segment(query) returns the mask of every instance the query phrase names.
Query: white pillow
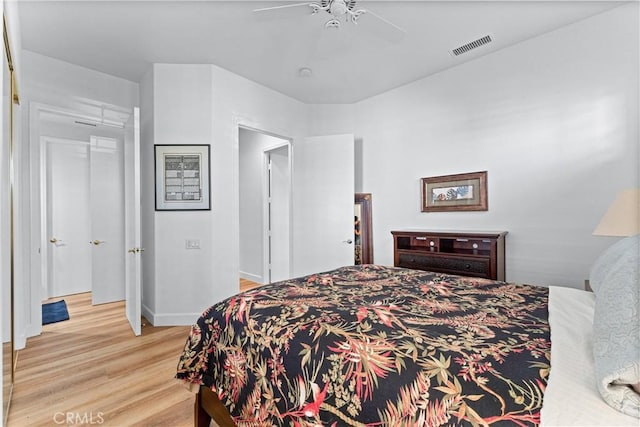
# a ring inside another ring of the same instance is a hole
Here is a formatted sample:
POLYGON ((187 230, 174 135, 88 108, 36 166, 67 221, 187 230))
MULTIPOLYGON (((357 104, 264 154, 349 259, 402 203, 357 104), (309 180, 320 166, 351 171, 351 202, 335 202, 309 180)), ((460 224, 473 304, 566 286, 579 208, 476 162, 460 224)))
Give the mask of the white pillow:
POLYGON ((624 413, 640 418, 640 395, 637 390, 640 379, 640 315, 639 311, 640 299, 640 234, 621 240, 606 250, 594 264, 590 273, 590 284, 596 296, 594 319, 594 357, 597 385, 602 396, 609 405, 624 413))

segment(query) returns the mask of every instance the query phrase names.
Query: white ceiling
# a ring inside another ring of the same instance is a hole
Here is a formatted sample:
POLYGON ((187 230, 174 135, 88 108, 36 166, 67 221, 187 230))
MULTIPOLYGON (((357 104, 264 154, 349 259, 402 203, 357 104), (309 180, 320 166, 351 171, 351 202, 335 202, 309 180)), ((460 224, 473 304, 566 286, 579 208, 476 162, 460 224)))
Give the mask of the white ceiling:
POLYGON ((392 41, 377 32, 386 27, 372 15, 363 15, 358 24, 344 23, 340 29, 325 29, 323 25, 330 17, 325 13, 311 15, 306 7, 288 8, 278 17, 253 13, 255 8, 301 3, 288 1, 142 0, 90 1, 21 0, 18 6, 23 48, 35 52, 137 82, 153 63, 215 64, 306 103, 352 103, 380 93, 599 13, 624 3, 616 1, 477 1, 358 1, 358 8, 368 9, 407 31, 401 41, 392 41), (495 42, 454 58, 449 50, 488 34, 495 42), (298 77, 298 71, 302 66, 312 69, 312 77, 298 77))

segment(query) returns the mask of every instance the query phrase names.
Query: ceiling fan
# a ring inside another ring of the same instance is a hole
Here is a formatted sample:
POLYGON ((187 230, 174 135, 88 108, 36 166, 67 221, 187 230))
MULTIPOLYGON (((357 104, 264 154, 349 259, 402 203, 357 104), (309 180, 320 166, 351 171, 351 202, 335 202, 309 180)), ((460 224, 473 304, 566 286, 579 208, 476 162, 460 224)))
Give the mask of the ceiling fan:
POLYGON ((272 13, 292 8, 307 8, 311 14, 317 14, 324 11, 330 15, 330 19, 325 23, 325 27, 338 29, 341 25, 341 21, 350 22, 354 24, 358 24, 359 18, 364 15, 369 15, 377 19, 378 23, 381 23, 388 27, 387 32, 391 31, 395 35, 395 39, 400 38, 405 35, 405 30, 373 12, 367 9, 363 9, 357 8, 355 0, 321 0, 311 2, 290 4, 286 5, 256 9, 253 12, 260 14, 266 12, 272 13))

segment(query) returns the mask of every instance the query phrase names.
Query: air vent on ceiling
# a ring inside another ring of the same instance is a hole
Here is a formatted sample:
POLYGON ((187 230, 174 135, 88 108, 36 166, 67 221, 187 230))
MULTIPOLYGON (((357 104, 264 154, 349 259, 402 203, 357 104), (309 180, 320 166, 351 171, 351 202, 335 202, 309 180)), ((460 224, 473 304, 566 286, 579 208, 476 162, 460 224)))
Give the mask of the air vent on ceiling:
POLYGON ((451 50, 450 53, 454 56, 458 56, 468 52, 479 47, 487 44, 492 42, 492 38, 489 34, 485 36, 451 50))

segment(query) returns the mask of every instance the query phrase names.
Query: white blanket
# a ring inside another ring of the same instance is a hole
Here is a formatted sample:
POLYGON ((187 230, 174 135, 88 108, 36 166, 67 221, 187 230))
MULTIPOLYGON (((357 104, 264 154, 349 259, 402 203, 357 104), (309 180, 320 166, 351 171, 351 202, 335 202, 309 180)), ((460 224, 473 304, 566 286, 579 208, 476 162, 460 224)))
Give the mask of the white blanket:
POLYGON ((595 297, 592 293, 568 288, 550 287, 549 302, 549 322, 551 330, 551 369, 541 414, 541 426, 640 426, 640 420, 617 411, 609 406, 602 398, 597 389, 593 353, 593 337, 592 332, 595 297))

